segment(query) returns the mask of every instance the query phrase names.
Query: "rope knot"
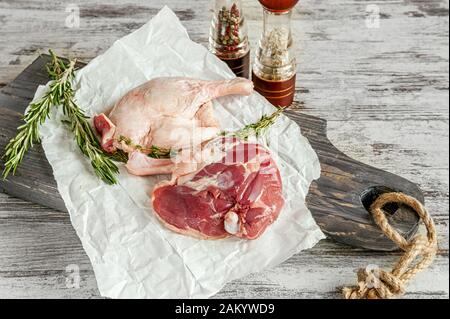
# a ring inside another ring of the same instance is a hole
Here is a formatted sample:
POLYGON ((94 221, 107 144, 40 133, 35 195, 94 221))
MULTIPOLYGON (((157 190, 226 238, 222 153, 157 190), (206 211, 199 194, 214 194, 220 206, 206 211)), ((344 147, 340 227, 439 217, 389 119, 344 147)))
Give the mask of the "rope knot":
POLYGON ((359 269, 357 273, 358 280, 358 284, 356 287, 348 288, 344 288, 343 292, 346 299, 384 299, 402 295, 406 292, 402 281, 388 272, 375 266, 368 266, 368 267, 359 269))

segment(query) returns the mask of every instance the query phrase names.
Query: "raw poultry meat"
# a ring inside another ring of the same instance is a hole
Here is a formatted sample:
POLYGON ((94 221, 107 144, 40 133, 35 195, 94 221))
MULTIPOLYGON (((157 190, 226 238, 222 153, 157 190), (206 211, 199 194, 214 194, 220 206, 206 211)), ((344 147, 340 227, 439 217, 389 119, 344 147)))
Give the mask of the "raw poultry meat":
POLYGON ((110 153, 120 148, 129 154, 127 168, 130 173, 136 175, 172 174, 172 179, 158 184, 151 193, 152 204, 157 217, 170 229, 180 233, 204 239, 217 239, 233 236, 248 239, 258 238, 278 217, 284 204, 280 173, 272 156, 268 150, 259 144, 242 141, 235 138, 216 137, 220 130, 219 125, 214 117, 211 100, 224 95, 239 94, 250 95, 254 87, 250 81, 243 79, 220 81, 205 81, 183 78, 159 78, 148 82, 126 94, 114 107, 108 115, 102 114, 94 118, 94 124, 97 131, 102 137, 102 147, 110 153), (175 159, 154 159, 147 156, 153 146, 179 150, 175 159))
POLYGON ((101 136, 102 147, 108 152, 113 152, 117 149, 121 149, 131 154, 127 167, 132 174, 141 175, 150 175, 170 172, 170 163, 157 160, 146 159, 142 154, 148 154, 153 146, 169 149, 180 149, 191 146, 216 137, 220 130, 219 125, 214 116, 211 101, 216 98, 228 95, 250 95, 253 90, 253 83, 247 79, 237 78, 231 80, 209 81, 178 77, 168 77, 166 78, 156 78, 132 90, 119 100, 108 115, 100 114, 94 118, 94 124, 97 131, 101 136))
POLYGON ((271 224, 276 220, 284 204, 282 193, 282 182, 278 168, 269 151, 261 145, 228 138, 218 138, 206 146, 202 152, 202 161, 193 164, 180 162, 180 170, 175 170, 172 180, 163 182, 156 186, 152 193, 152 203, 156 215, 164 225, 173 231, 203 239, 217 239, 233 236, 248 239, 258 238, 265 230, 271 224))

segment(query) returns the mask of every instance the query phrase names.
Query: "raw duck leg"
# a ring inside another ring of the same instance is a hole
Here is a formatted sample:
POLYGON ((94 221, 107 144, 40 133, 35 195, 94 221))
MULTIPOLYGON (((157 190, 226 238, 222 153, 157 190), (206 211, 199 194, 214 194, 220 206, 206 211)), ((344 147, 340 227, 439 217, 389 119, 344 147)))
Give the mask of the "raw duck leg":
POLYGON ((195 118, 199 123, 201 127, 218 127, 220 126, 217 120, 214 115, 213 105, 211 101, 209 101, 200 107, 200 108, 195 115, 195 118))
POLYGON ((129 173, 133 175, 140 176, 146 176, 160 174, 171 174, 175 167, 175 163, 170 159, 154 159, 149 157, 145 154, 139 151, 135 151, 130 153, 128 161, 126 167, 129 173))
MULTIPOLYGON (((101 136, 101 144, 105 151, 110 152, 120 149, 128 153, 138 151, 148 155, 152 146, 170 149, 179 149, 189 147, 193 147, 213 138, 220 132, 219 124, 214 116, 211 101, 218 97, 237 94, 244 95, 250 95, 253 90, 253 83, 246 79, 238 78, 220 81, 208 81, 185 78, 176 77, 172 78, 156 78, 132 90, 119 100, 109 114, 100 114, 94 118, 94 125, 97 131, 101 136)), ((137 175, 166 173, 169 167, 153 161, 148 162, 149 166, 142 166, 146 161, 138 160, 136 156, 130 156, 134 162, 127 166, 132 168, 129 172, 137 175)))

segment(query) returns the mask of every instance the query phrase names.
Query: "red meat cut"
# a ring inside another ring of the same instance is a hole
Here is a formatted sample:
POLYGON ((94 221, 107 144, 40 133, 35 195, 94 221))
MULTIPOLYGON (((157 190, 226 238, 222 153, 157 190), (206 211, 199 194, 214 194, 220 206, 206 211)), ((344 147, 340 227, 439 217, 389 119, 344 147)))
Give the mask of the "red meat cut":
POLYGON ((206 148, 206 163, 199 164, 200 168, 182 176, 176 176, 169 182, 164 182, 156 186, 152 193, 152 200, 154 211, 163 224, 172 230, 184 234, 204 239, 217 239, 233 236, 248 239, 256 239, 277 219, 284 204, 282 193, 282 183, 279 170, 269 151, 261 145, 227 138, 220 138, 206 148))

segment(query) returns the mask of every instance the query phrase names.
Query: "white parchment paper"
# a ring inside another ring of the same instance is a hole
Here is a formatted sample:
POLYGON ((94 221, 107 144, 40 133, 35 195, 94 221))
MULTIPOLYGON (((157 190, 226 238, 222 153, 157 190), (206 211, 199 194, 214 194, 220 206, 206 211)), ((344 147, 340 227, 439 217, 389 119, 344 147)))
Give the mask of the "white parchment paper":
MULTIPOLYGON (((286 204, 277 221, 258 240, 250 241, 233 238, 215 241, 199 240, 177 234, 163 227, 152 212, 149 194, 155 184, 169 176, 145 177, 130 176, 121 165, 120 185, 107 186, 95 176, 86 157, 81 154, 74 141, 73 136, 61 122, 61 109, 54 109, 50 119, 43 126, 41 131, 45 153, 53 169, 60 193, 70 214, 72 223, 92 264, 100 292, 103 296, 117 298, 199 298, 208 297, 216 293, 229 281, 277 265, 299 251, 312 247, 324 236, 314 221, 304 202, 310 183, 320 175, 320 166, 317 156, 294 122, 283 116, 270 130, 264 141, 272 150, 277 150, 276 159, 282 175, 286 204)), ((185 29, 172 11, 166 6, 152 20, 133 33, 117 41, 102 55, 94 59, 76 75, 77 102, 91 116, 107 110, 123 95, 133 88, 152 78, 162 76, 185 76, 204 79, 220 79, 233 77, 232 72, 204 47, 191 41, 185 29)), ((220 120, 223 128, 237 129, 248 123, 256 121, 264 114, 273 112, 273 107, 263 98, 256 93, 249 97, 227 97, 214 101, 215 113, 220 120)), ((35 99, 41 97, 45 88, 39 87, 35 99)))

